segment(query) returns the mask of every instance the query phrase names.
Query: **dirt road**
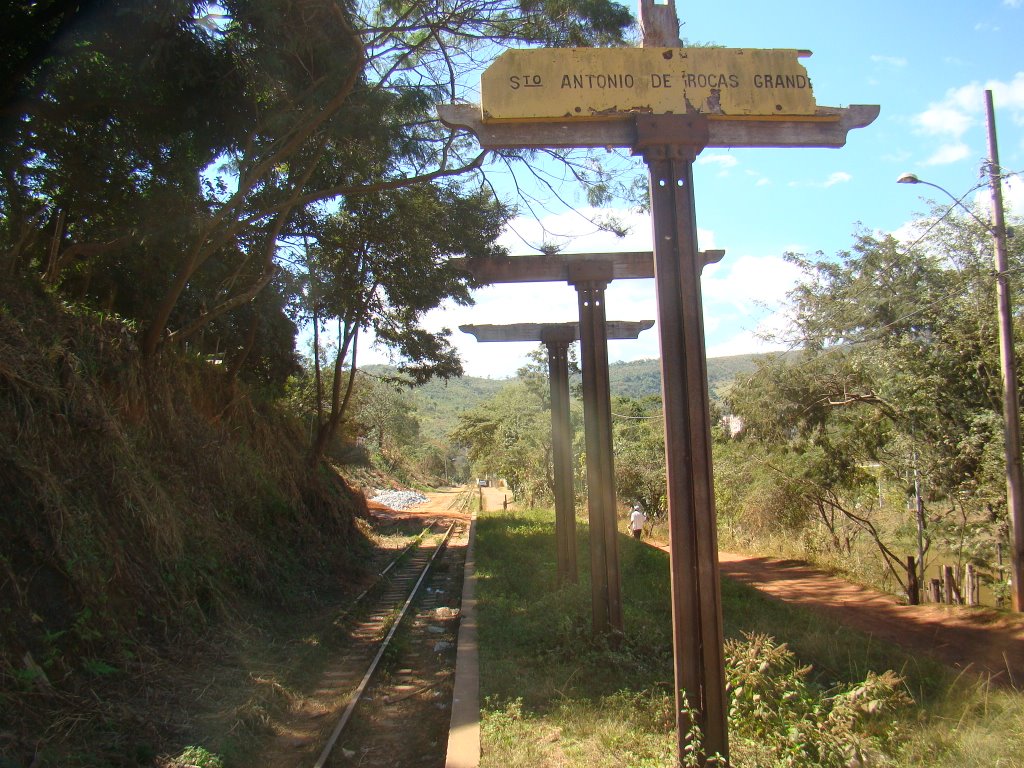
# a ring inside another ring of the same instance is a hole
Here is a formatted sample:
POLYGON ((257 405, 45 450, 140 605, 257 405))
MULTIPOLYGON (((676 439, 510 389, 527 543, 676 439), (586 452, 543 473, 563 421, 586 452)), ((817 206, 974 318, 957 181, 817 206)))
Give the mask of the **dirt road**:
POLYGON ((840 622, 913 651, 930 655, 959 669, 968 669, 997 683, 1024 687, 1024 617, 986 609, 929 605, 915 606, 901 605, 891 596, 833 577, 802 562, 719 552, 722 575, 750 585, 771 597, 821 612, 840 622))
POLYGON ((421 520, 425 522, 448 519, 470 520, 477 503, 475 489, 471 490, 468 486, 463 486, 443 489, 426 494, 429 500, 406 510, 394 510, 376 502, 368 502, 369 515, 379 522, 414 520, 421 520))

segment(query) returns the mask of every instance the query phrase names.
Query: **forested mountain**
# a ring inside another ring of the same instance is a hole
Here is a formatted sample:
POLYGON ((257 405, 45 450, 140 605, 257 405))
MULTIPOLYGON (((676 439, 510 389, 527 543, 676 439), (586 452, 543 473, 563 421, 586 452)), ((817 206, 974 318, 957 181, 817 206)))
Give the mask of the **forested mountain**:
MULTIPOLYGON (((661 395, 660 362, 656 358, 628 362, 616 362, 609 365, 610 386, 612 394, 638 398, 650 395, 661 395)), ((748 354, 707 359, 709 389, 712 399, 720 399, 726 387, 740 374, 752 372, 756 367, 757 361, 765 356, 748 354)))
MULTIPOLYGON (((430 439, 445 440, 457 422, 460 413, 492 397, 507 384, 509 380, 466 376, 447 379, 434 379, 412 389, 408 395, 419 423, 420 434, 430 439)), ((383 365, 371 365, 361 371, 367 375, 389 378, 399 376, 397 368, 383 365)))
MULTIPOLYGON (((408 396, 419 425, 420 434, 428 439, 445 440, 456 424, 460 414, 491 398, 512 380, 465 376, 446 380, 432 380, 410 390, 408 396)), ((610 363, 609 368, 611 395, 641 398, 652 395, 660 396, 660 363, 656 358, 635 361, 610 363)), ((739 375, 754 371, 758 360, 765 355, 738 355, 708 359, 708 377, 712 398, 720 399, 728 386, 739 375)), ((391 378, 401 376, 397 368, 383 365, 370 365, 362 369, 363 373, 376 377, 391 378)), ((577 374, 572 378, 577 386, 581 383, 581 376, 577 374)))

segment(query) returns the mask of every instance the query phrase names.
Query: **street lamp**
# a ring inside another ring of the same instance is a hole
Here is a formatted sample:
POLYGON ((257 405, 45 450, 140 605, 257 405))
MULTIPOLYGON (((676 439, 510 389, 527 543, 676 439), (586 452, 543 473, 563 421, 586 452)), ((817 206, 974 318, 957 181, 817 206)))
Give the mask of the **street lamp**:
MULTIPOLYGON (((921 184, 932 187, 939 190, 949 197, 955 205, 959 207, 983 227, 991 234, 995 237, 995 231, 993 225, 979 218, 971 209, 964 205, 962 201, 966 195, 962 196, 958 198, 944 188, 934 183, 919 178, 916 174, 910 173, 903 173, 896 179, 897 183, 904 184, 921 184)), ((975 187, 970 191, 973 191, 979 187, 975 187)))
POLYGON ((994 261, 997 295, 997 307, 1003 396, 1004 435, 1006 467, 1007 499, 1013 534, 1013 549, 1011 567, 1011 593, 1013 610, 1024 611, 1024 472, 1021 461, 1021 439, 1013 329, 1008 277, 1007 242, 991 90, 986 92, 990 157, 989 166, 989 182, 992 192, 992 224, 982 221, 956 197, 939 185, 921 179, 911 173, 906 173, 897 178, 898 183, 925 184, 942 192, 983 226, 991 234, 994 244, 994 261))

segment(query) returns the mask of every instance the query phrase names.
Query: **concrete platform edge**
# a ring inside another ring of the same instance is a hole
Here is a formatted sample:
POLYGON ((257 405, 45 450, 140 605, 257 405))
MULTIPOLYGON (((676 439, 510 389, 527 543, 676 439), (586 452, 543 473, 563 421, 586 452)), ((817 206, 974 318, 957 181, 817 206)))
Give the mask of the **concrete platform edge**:
POLYGON ((451 719, 445 768, 478 768, 480 761, 479 657, 478 652, 475 589, 475 541, 477 516, 474 511, 470 526, 464 569, 464 574, 451 719))

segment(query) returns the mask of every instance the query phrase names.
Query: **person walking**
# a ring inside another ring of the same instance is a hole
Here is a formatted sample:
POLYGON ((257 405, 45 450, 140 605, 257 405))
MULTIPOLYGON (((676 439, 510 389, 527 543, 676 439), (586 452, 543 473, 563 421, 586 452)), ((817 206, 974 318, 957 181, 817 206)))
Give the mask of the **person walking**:
POLYGON ((642 511, 639 504, 635 504, 632 509, 629 521, 629 525, 633 535, 638 541, 641 537, 643 527, 647 519, 646 515, 642 511))

